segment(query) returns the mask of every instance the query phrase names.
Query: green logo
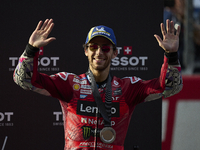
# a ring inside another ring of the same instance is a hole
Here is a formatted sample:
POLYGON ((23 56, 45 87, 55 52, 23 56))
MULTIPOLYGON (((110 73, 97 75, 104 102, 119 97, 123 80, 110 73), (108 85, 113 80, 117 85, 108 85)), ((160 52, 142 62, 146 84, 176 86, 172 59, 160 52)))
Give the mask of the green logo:
POLYGON ((86 141, 87 140, 90 138, 91 134, 92 127, 87 126, 83 126, 82 129, 83 133, 83 137, 86 141))

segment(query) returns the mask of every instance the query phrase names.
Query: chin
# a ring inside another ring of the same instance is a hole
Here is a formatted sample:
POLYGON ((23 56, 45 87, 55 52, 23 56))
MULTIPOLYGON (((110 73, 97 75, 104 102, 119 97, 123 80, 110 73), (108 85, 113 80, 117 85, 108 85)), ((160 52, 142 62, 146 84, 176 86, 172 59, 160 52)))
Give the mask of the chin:
POLYGON ((106 69, 105 67, 96 67, 95 70, 102 71, 106 69))
POLYGON ((91 68, 95 70, 102 71, 106 69, 108 67, 102 66, 91 66, 91 68))

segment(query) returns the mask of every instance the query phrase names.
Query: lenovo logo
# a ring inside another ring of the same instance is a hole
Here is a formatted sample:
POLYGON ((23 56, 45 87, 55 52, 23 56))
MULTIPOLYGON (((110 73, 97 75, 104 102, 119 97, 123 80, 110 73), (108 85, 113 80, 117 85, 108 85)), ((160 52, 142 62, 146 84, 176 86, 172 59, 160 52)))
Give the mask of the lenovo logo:
MULTIPOLYGON (((92 116, 95 117, 96 115, 97 112, 98 114, 98 108, 96 104, 96 102, 83 101, 79 100, 78 99, 77 108, 77 114, 82 115, 88 116, 92 116)), ((112 102, 111 113, 112 117, 117 117, 121 116, 119 114, 119 104, 118 102, 114 102, 113 104, 112 102)))

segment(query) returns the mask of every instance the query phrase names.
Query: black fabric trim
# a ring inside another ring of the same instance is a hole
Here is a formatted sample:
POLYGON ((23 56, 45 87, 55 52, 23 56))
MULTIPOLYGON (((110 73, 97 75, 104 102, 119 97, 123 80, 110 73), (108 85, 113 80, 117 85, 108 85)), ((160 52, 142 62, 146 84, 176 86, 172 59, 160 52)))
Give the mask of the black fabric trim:
POLYGON ((36 54, 39 50, 39 48, 34 47, 28 43, 26 46, 26 49, 25 50, 28 56, 30 57, 34 57, 35 56, 35 52, 36 54))
POLYGON ((168 59, 168 64, 174 65, 172 64, 178 64, 178 53, 176 52, 169 53, 165 52, 165 55, 168 59))
POLYGON ((107 79, 101 82, 96 82, 96 85, 97 83, 99 87, 102 85, 107 83, 108 77, 107 78, 107 79))
POLYGON ((91 87, 93 96, 97 105, 100 110, 100 114, 101 114, 104 120, 104 126, 111 126, 111 110, 112 98, 112 94, 111 96, 112 92, 111 79, 110 73, 108 79, 106 86, 105 103, 105 105, 102 100, 96 84, 95 78, 94 77, 92 71, 88 70, 89 71, 85 74, 89 74, 88 75, 90 79, 89 79, 91 83, 91 87))

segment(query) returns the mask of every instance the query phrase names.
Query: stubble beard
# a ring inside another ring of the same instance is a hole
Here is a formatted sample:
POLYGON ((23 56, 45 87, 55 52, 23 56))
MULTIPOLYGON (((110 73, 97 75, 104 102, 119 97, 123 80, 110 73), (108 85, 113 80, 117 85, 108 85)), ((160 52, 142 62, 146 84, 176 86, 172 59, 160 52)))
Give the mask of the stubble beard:
POLYGON ((110 68, 110 63, 106 62, 105 63, 104 65, 100 66, 96 66, 93 62, 89 60, 90 69, 93 70, 100 72, 102 72, 109 68, 110 68))

